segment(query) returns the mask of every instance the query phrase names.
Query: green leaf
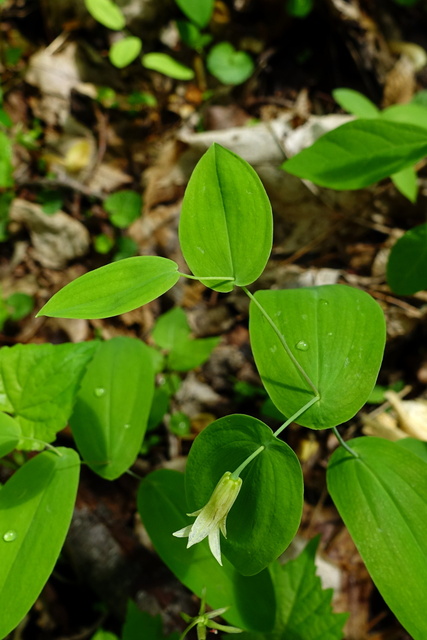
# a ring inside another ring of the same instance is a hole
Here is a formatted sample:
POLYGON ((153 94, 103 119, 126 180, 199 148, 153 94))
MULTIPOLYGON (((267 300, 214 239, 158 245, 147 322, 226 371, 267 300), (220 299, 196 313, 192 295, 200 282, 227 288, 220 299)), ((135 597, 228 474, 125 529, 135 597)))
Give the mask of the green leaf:
POLYGON ((424 640, 427 636, 427 619, 425 613, 425 595, 427 591, 427 539, 425 533, 427 518, 427 464, 417 456, 397 444, 382 439, 364 437, 349 441, 349 445, 359 457, 354 457, 341 447, 333 455, 328 466, 327 479, 329 491, 377 587, 387 604, 414 640, 424 640))
POLYGON ((346 613, 336 614, 332 612, 331 605, 332 589, 323 590, 320 579, 316 576, 315 556, 319 541, 319 536, 309 542, 297 558, 282 565, 277 562, 273 564, 271 568, 278 605, 274 629, 271 633, 261 634, 245 633, 239 637, 242 640, 341 640, 343 636, 342 628, 348 616, 346 613))
POLYGON ((119 640, 118 636, 108 631, 102 630, 104 629, 100 629, 92 636, 91 640, 119 640))
POLYGON ((174 79, 181 80, 190 80, 194 78, 194 71, 188 67, 178 62, 170 56, 166 54, 153 52, 154 53, 149 53, 142 56, 142 64, 148 69, 156 71, 174 79))
POLYGON ((70 423, 79 451, 90 468, 103 478, 113 480, 123 474, 134 462, 139 452, 146 428, 154 390, 154 371, 149 347, 137 340, 126 337, 117 337, 101 344, 88 367, 80 388, 70 423))
POLYGON ((190 22, 181 20, 176 22, 179 33, 181 40, 188 46, 198 51, 202 51, 204 47, 208 45, 212 40, 212 36, 209 34, 205 34, 201 33, 198 27, 190 22))
POLYGON ((243 51, 236 51, 232 44, 228 42, 222 42, 213 46, 209 51, 206 62, 209 72, 223 84, 237 85, 242 83, 248 79, 252 74, 254 70, 254 64, 250 55, 243 51))
POLYGON ((168 369, 176 371, 187 371, 199 366, 208 359, 211 352, 219 342, 220 338, 190 339, 190 330, 185 312, 181 308, 177 307, 160 316, 153 331, 152 336, 153 340, 162 348, 170 352, 167 359, 168 369))
POLYGON ((351 89, 343 88, 337 88, 332 93, 334 99, 342 109, 361 118, 378 118, 381 113, 377 107, 365 96, 359 92, 351 89))
POLYGON ((180 243, 184 257, 193 273, 206 285, 217 291, 228 292, 232 290, 234 285, 244 286, 251 283, 259 277, 265 268, 272 246, 272 221, 271 206, 259 177, 249 164, 235 154, 215 143, 204 155, 196 166, 186 190, 182 206, 179 230, 180 243), (203 280, 203 276, 219 276, 217 281, 203 280), (221 281, 221 277, 234 278, 228 282, 221 281))
POLYGON ((7 414, 0 412, 0 458, 6 455, 15 449, 21 437, 21 431, 17 422, 7 414))
POLYGON ((98 343, 88 342, 79 344, 64 344, 60 345, 40 344, 18 345, 11 347, 5 347, 0 350, 0 373, 6 395, 16 419, 22 430, 23 439, 20 444, 21 449, 40 449, 43 445, 31 442, 31 438, 36 438, 45 442, 53 442, 57 432, 65 427, 72 410, 76 393, 86 367, 93 355, 98 343), (26 441, 27 436, 30 440, 26 441))
POLYGON ((10 295, 6 300, 6 304, 9 309, 9 316, 12 321, 18 321, 23 318, 27 316, 33 310, 34 306, 34 301, 33 297, 27 294, 19 292, 10 295))
POLYGON ((415 203, 417 198, 418 190, 418 180, 416 170, 412 167, 408 167, 394 174, 390 177, 393 183, 399 192, 407 198, 410 202, 415 203))
POLYGON ((415 227, 406 232, 392 247, 387 265, 387 281, 391 289, 398 295, 412 295, 417 292, 427 288, 427 224, 423 224, 415 227))
MULTIPOLYGON (((275 291, 258 291, 254 296, 269 315, 285 338, 292 353, 319 391, 321 398, 297 419, 298 424, 316 429, 328 428, 349 420, 366 402, 374 386, 382 358, 385 341, 385 323, 382 311, 378 304, 365 292, 342 285, 326 285, 310 288, 275 291)), ((250 310, 250 338, 255 361, 265 387, 278 409, 289 418, 304 406, 314 395, 307 382, 303 379, 283 347, 277 336, 256 305, 251 301, 250 310)))
POLYGON ((214 0, 176 0, 176 3, 184 14, 199 27, 202 28, 206 27, 210 20, 214 6, 214 0))
POLYGON ((54 317, 79 318, 91 319, 111 317, 133 310, 155 299, 170 289, 179 280, 178 265, 170 259, 154 256, 138 256, 124 259, 89 272, 71 282, 58 292, 42 307, 37 316, 44 315, 54 317))
POLYGON ((122 12, 116 4, 111 0, 85 0, 85 5, 88 11, 94 19, 107 28, 114 30, 121 30, 126 26, 126 22, 122 12))
POLYGON ((411 103, 407 104, 392 105, 380 112, 381 118, 393 122, 409 124, 426 129, 427 129, 427 107, 420 104, 411 103))
POLYGON ((399 122, 391 122, 381 119, 362 119, 347 123, 322 136, 311 146, 284 163, 282 168, 294 175, 311 181, 321 186, 337 189, 358 189, 368 186, 417 162, 427 154, 427 135, 424 129, 399 122))
POLYGON ((109 51, 109 58, 111 63, 118 68, 124 68, 136 59, 142 50, 142 42, 139 37, 129 36, 118 41, 114 42, 109 51))
POLYGON ((398 444, 419 457, 427 464, 427 442, 418 440, 413 438, 403 438, 395 442, 398 444))
POLYGON ((142 199, 139 193, 132 190, 121 190, 107 197, 104 201, 103 205, 108 214, 111 221, 117 228, 126 228, 137 219, 141 216, 142 199))
POLYGON ((303 18, 310 14, 313 8, 314 0, 287 0, 287 3, 286 7, 288 14, 294 17, 303 18))
POLYGON ((78 455, 72 449, 60 448, 57 455, 50 452, 41 453, 22 466, 0 490, 0 611, 0 637, 4 637, 17 626, 36 600, 53 569, 63 544, 71 520, 77 489, 80 465, 78 455))
POLYGON ((5 188, 13 186, 12 165, 12 153, 11 144, 9 138, 0 130, 0 188, 5 188))
POLYGON ((241 463, 261 446, 266 448, 240 473, 243 483, 239 494, 227 518, 227 539, 221 538, 221 547, 226 558, 244 575, 254 575, 266 567, 278 557, 292 541, 300 524, 303 502, 303 484, 301 468, 297 457, 287 444, 273 436, 271 429, 261 421, 246 415, 231 415, 215 421, 202 431, 193 443, 186 466, 186 490, 189 512, 194 512, 207 504, 217 483, 226 471, 234 472, 241 463))
POLYGON ((158 470, 148 475, 141 483, 138 495, 138 509, 144 524, 159 556, 183 584, 199 597, 206 587, 206 600, 212 608, 231 606, 223 616, 230 624, 249 630, 264 631, 272 628, 275 612, 275 600, 271 578, 267 570, 253 577, 245 577, 238 573, 225 557, 223 560, 224 566, 220 566, 209 551, 206 540, 186 550, 184 540, 172 536, 173 532, 183 527, 189 522, 185 514, 188 510, 185 498, 184 475, 170 470, 158 470))
POLYGON ((178 640, 179 634, 175 632, 167 636, 164 635, 162 619, 160 615, 153 616, 144 611, 139 610, 133 602, 129 600, 125 623, 122 632, 122 640, 178 640))

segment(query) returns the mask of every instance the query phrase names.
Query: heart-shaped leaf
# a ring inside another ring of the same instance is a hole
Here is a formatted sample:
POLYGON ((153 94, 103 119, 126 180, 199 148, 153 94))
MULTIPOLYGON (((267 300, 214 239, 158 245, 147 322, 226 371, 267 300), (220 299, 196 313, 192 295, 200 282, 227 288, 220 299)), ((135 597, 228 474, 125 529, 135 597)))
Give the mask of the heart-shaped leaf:
MULTIPOLYGON (((258 291, 255 296, 285 338, 291 352, 320 392, 320 399, 297 419, 298 424, 316 429, 328 428, 344 422, 354 416, 367 400, 374 386, 382 358, 385 341, 385 322, 380 306, 365 292, 342 285, 327 285, 311 288, 275 291, 258 291)), ((289 419, 315 395, 284 349, 278 337, 255 303, 250 304, 250 335, 255 361, 264 384, 271 398, 279 410, 289 419)))
POLYGON ((211 17, 214 5, 214 0, 176 0, 177 4, 183 13, 199 27, 202 28, 206 27, 211 17))
POLYGON ((179 280, 178 265, 170 259, 154 256, 138 256, 120 260, 89 272, 71 282, 58 292, 42 307, 37 316, 43 315, 54 317, 94 319, 115 316, 135 309, 155 299, 170 289, 179 280))
POLYGON ((271 206, 260 179, 250 165, 237 155, 215 143, 204 155, 197 165, 188 184, 183 201, 179 230, 181 249, 192 272, 208 286, 218 291, 227 292, 231 291, 234 285, 244 286, 251 283, 260 276, 266 265, 272 246, 272 221, 271 206), (203 276, 219 276, 217 281, 203 280, 203 276), (230 278, 229 282, 221 281, 221 277, 230 278))
POLYGON ((0 490, 0 637, 3 638, 17 626, 36 600, 53 569, 63 544, 71 520, 77 489, 80 467, 80 463, 77 453, 71 449, 58 448, 59 455, 45 451, 23 465, 0 490))
POLYGON ((427 518, 427 465, 421 458, 395 443, 381 439, 364 437, 349 441, 349 445, 359 457, 355 458, 341 446, 333 455, 328 466, 327 478, 329 491, 376 585, 387 604, 410 634, 414 640, 424 640, 427 636, 427 619, 425 613, 427 586, 427 539, 425 533, 427 518))
POLYGON ((394 292, 399 295, 411 295, 419 291, 427 288, 427 224, 421 224, 407 231, 396 243, 392 248, 387 265, 387 280, 389 285, 394 292))
POLYGON ((360 119, 345 124, 322 136, 309 148, 305 149, 283 164, 282 168, 294 175, 311 181, 318 185, 335 189, 359 189, 370 185, 415 163, 427 154, 427 138, 425 129, 405 123, 388 121, 384 119, 360 119))
POLYGON ((138 494, 138 509, 145 526, 157 552, 165 563, 184 585, 200 597, 206 588, 206 601, 212 608, 231 607, 222 615, 229 623, 241 628, 256 631, 269 631, 273 627, 276 605, 273 587, 269 571, 265 570, 256 576, 244 577, 224 558, 222 568, 211 554, 206 540, 186 550, 183 540, 172 536, 173 532, 185 526, 189 519, 184 515, 188 511, 185 498, 184 474, 169 470, 159 470, 148 475, 141 484, 138 494))
POLYGON ((134 462, 141 447, 146 428, 154 390, 154 371, 149 347, 137 340, 125 337, 118 337, 101 344, 88 367, 80 388, 70 423, 79 450, 86 463, 101 477, 112 480, 124 473, 134 462))
POLYGON ((243 461, 262 445, 265 449, 241 472, 243 483, 239 494, 227 517, 227 540, 221 537, 221 544, 225 557, 244 575, 253 575, 265 568, 280 555, 292 540, 299 526, 302 512, 303 484, 300 464, 295 454, 287 444, 273 436, 271 429, 261 421, 246 415, 233 415, 220 419, 209 425, 196 439, 190 451, 186 469, 186 489, 189 512, 193 512, 202 508, 209 500, 216 485, 226 471, 234 472, 243 461))
POLYGON ((245 51, 236 51, 232 44, 228 42, 222 42, 215 45, 211 48, 207 57, 207 68, 212 75, 224 84, 236 85, 242 83, 250 77, 254 70, 254 64, 252 58, 245 51))

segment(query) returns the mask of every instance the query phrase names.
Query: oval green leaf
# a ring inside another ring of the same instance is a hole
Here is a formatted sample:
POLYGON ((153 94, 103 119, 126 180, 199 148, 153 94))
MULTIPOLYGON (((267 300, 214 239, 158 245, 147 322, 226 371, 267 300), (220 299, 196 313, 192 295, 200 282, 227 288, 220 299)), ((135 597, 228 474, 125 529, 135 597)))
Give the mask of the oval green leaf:
MULTIPOLYGON (((326 285, 310 288, 275 291, 260 291, 255 294, 255 298, 267 312, 285 338, 291 351, 319 391, 321 398, 295 421, 302 425, 316 429, 322 429, 338 425, 354 416, 367 400, 374 386, 381 363, 385 341, 385 323, 382 311, 378 304, 365 292, 342 285, 326 285)), ((250 335, 254 358, 266 390, 279 410, 289 418, 304 406, 314 395, 285 351, 276 334, 255 304, 251 301, 250 312, 250 335)))
POLYGON ((88 11, 94 19, 107 28, 114 30, 122 30, 126 25, 125 19, 119 7, 111 0, 85 0, 85 4, 88 11))
POLYGON ((124 229, 141 216, 142 200, 140 194, 132 190, 120 190, 107 197, 104 201, 103 206, 109 215, 110 220, 116 227, 124 229))
POLYGON ((80 467, 80 463, 77 453, 71 449, 60 448, 57 455, 51 452, 41 453, 21 467, 1 489, 0 498, 0 637, 3 638, 17 626, 36 600, 53 569, 62 547, 71 520, 77 489, 80 467))
POLYGON ((417 199, 418 191, 418 176, 414 167, 408 167, 390 176, 391 180, 398 191, 407 198, 410 202, 415 203, 417 199))
POLYGON ((183 254, 191 270, 206 285, 217 291, 228 292, 232 290, 234 285, 244 286, 251 283, 259 277, 264 269, 271 251, 273 230, 271 206, 259 177, 249 164, 237 155, 215 143, 204 155, 197 165, 188 184, 183 201, 179 230, 180 243, 183 254), (218 281, 203 280, 202 276, 219 276, 218 281), (228 282, 221 281, 221 277, 233 278, 228 282))
POLYGON ((43 315, 54 317, 94 319, 115 316, 135 309, 155 299, 170 289, 179 280, 178 265, 170 259, 154 256, 139 256, 124 259, 89 272, 71 282, 58 292, 42 307, 37 316, 43 315))
POLYGON ((334 99, 342 109, 361 118, 375 118, 379 117, 381 112, 379 110, 368 98, 359 92, 351 89, 343 88, 337 88, 332 93, 334 99))
POLYGON ((143 55, 141 60, 143 65, 148 69, 161 73, 171 78, 179 80, 190 80, 194 78, 194 71, 188 67, 185 66, 175 60, 167 54, 154 52, 143 55))
POLYGON ((281 167, 292 174, 322 186, 340 190, 364 188, 417 162, 427 154, 427 135, 424 128, 403 123, 387 121, 382 119, 360 119, 345 124, 322 136, 311 146, 284 163, 281 167))
POLYGON ((206 599, 211 608, 231 607, 222 615, 230 624, 245 629, 255 631, 270 631, 274 622, 276 606, 273 586, 269 571, 265 570, 256 576, 244 577, 224 558, 222 568, 215 560, 209 550, 206 540, 188 549, 182 539, 175 537, 171 534, 188 524, 188 518, 184 515, 188 510, 185 498, 184 474, 169 470, 159 470, 148 475, 141 484, 138 494, 138 509, 144 524, 159 556, 184 585, 200 598, 206 587, 206 599))
POLYGON ((406 232, 395 244, 391 250, 387 266, 387 281, 391 289, 398 295, 412 295, 417 292, 427 288, 427 224, 423 224, 415 227, 406 232))
POLYGON ((327 478, 329 491, 376 585, 387 604, 414 640, 424 640, 427 636, 427 619, 425 613, 427 586, 427 539, 425 533, 427 518, 427 465, 422 459, 395 443, 377 438, 363 438, 354 439, 348 443, 359 457, 354 457, 341 447, 333 454, 328 467, 327 478))
POLYGON ((184 14, 199 27, 202 28, 206 27, 210 20, 214 6, 214 0, 176 0, 176 3, 184 14))
POLYGON ((142 42, 140 38, 133 36, 128 36, 114 43, 110 48, 109 55, 110 62, 117 68, 124 68, 136 59, 140 53, 142 48, 142 42))
POLYGON ((4 413, 0 412, 0 458, 6 455, 15 449, 21 437, 21 431, 18 423, 10 416, 4 413))
POLYGON ((250 55, 243 51, 236 51, 232 44, 228 42, 222 42, 213 46, 209 51, 206 62, 209 72, 223 84, 237 85, 242 83, 248 79, 252 74, 254 70, 254 64, 250 55))
POLYGON ((186 491, 189 511, 193 512, 200 509, 208 502, 217 483, 226 471, 234 472, 244 460, 261 446, 266 448, 240 473, 243 483, 239 494, 227 517, 227 539, 221 538, 221 549, 229 561, 244 575, 254 575, 266 567, 278 557, 292 541, 300 524, 303 501, 303 484, 301 468, 297 457, 287 444, 273 436, 271 429, 261 421, 246 415, 232 415, 220 419, 209 425, 196 439, 190 451, 186 469, 186 491))
POLYGON ((140 450, 146 428, 154 390, 154 371, 149 347, 138 340, 126 337, 117 337, 101 344, 88 367, 80 388, 70 423, 79 451, 90 468, 103 478, 113 480, 123 474, 134 462, 140 450))

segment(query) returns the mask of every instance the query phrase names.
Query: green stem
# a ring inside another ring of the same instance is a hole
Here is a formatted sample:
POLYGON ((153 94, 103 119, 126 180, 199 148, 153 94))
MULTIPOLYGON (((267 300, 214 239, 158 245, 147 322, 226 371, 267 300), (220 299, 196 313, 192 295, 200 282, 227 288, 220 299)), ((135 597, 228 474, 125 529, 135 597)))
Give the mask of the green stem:
POLYGON ((198 620, 199 619, 196 619, 188 625, 181 635, 180 634, 179 640, 184 640, 189 631, 197 624, 198 620))
POLYGON ((205 277, 201 276, 195 276, 178 272, 178 276, 179 275, 185 278, 201 281, 201 280, 208 281, 231 281, 235 279, 233 277, 217 276, 209 276, 205 277))
POLYGON ((319 394, 313 398, 294 414, 282 425, 272 434, 276 437, 290 424, 294 421, 303 413, 320 399, 319 394))
POLYGON ((311 379, 295 357, 287 343, 284 337, 275 323, 255 297, 247 288, 243 286, 242 289, 248 296, 252 302, 256 305, 276 334, 282 346, 303 379, 305 380, 312 390, 317 400, 320 398, 320 394, 317 388, 314 384, 311 379))
POLYGON ((336 427, 332 427, 333 431, 339 442, 342 447, 355 458, 359 458, 359 456, 343 439, 336 427))
POLYGON ((49 449, 51 450, 60 457, 62 457, 62 453, 59 452, 57 448, 56 448, 52 445, 43 441, 42 440, 27 436, 23 436, 23 440, 27 440, 33 442, 44 445, 44 447, 49 449))
POLYGON ((231 478, 234 480, 236 480, 245 467, 257 456, 263 451, 265 447, 264 446, 260 446, 257 450, 252 453, 248 458, 242 462, 236 470, 232 473, 231 478))

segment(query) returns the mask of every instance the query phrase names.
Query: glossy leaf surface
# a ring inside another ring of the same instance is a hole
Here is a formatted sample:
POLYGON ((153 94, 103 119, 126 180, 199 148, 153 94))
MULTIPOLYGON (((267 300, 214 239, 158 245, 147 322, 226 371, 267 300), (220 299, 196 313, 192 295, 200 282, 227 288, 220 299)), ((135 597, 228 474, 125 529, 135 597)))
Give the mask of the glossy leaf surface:
POLYGON ((62 547, 71 520, 77 489, 80 466, 78 455, 71 449, 59 448, 60 456, 50 452, 43 452, 22 466, 0 490, 0 611, 0 638, 4 637, 15 628, 36 600, 53 569, 62 547))
POLYGON ((425 595, 427 591, 427 539, 425 535, 425 525, 427 521, 427 495, 424 489, 427 485, 427 464, 420 458, 397 444, 382 439, 365 437, 349 441, 349 446, 359 455, 357 459, 341 447, 334 452, 328 467, 327 478, 329 491, 373 579, 383 598, 414 640, 424 640, 427 636, 427 619, 425 615, 425 595))
POLYGON ((269 572, 265 570, 256 576, 244 577, 224 558, 222 567, 214 560, 206 540, 186 550, 185 540, 172 536, 173 532, 185 526, 189 522, 185 514, 188 510, 185 498, 184 475, 170 470, 160 470, 152 473, 142 481, 138 495, 138 508, 143 522, 158 554, 180 581, 194 593, 200 597, 206 587, 206 601, 213 608, 231 606, 223 617, 231 624, 248 630, 261 631, 272 629, 275 613, 275 597, 269 572))
POLYGON ((335 189, 358 189, 366 187, 415 163, 427 154, 427 134, 425 129, 404 123, 388 121, 384 119, 360 119, 345 124, 322 136, 311 146, 284 163, 281 167, 290 173, 304 179, 310 180, 318 185, 335 189))
POLYGON ((135 339, 124 337, 117 337, 101 344, 88 367, 80 388, 70 423, 79 450, 85 461, 97 474, 106 479, 112 480, 123 474, 134 462, 140 449, 146 428, 154 390, 154 371, 149 347, 135 339))
POLYGON ((211 276, 219 276, 218 281, 201 281, 216 291, 228 292, 232 290, 235 284, 242 286, 249 284, 258 278, 264 269, 271 251, 272 243, 272 217, 270 204, 261 181, 251 166, 238 156, 215 143, 203 156, 193 172, 184 196, 179 229, 181 248, 188 265, 196 277, 211 276), (221 281, 221 276, 231 278, 229 282, 221 281))
MULTIPOLYGON (((255 298, 267 312, 285 338, 291 351, 319 391, 322 398, 297 419, 298 424, 316 429, 320 429, 335 426, 353 417, 367 400, 375 384, 382 358, 385 341, 385 323, 382 311, 378 304, 365 292, 342 285, 327 285, 301 289, 274 291, 257 291, 255 298)), ((277 336, 256 305, 251 301, 250 310, 250 333, 252 349, 257 367, 267 391, 278 409, 289 418, 306 404, 314 394, 285 351, 277 336)))
POLYGON ((72 410, 76 393, 86 368, 98 345, 95 341, 86 343, 54 345, 47 344, 33 345, 20 345, 2 348, 0 352, 0 375, 11 410, 21 428, 23 437, 19 446, 24 449, 41 449, 43 444, 32 442, 31 437, 47 442, 53 442, 57 432, 65 427, 72 410), (24 440, 27 436, 31 440, 24 440))
POLYGON ((298 557, 281 565, 277 562, 272 565, 271 569, 276 594, 277 608, 275 624, 272 632, 260 634, 254 633, 245 633, 240 636, 241 640, 340 640, 344 637, 342 629, 348 616, 344 613, 336 614, 332 612, 331 601, 333 593, 331 589, 322 589, 321 581, 316 574, 315 556, 319 541, 318 537, 310 541, 298 557))
MULTIPOLYGON (((282 441, 274 437, 271 429, 261 421, 246 415, 232 415, 217 420, 202 431, 194 442, 188 458, 186 470, 186 490, 189 512, 201 509, 208 501, 217 483, 226 471, 232 472, 251 454, 261 446, 266 448, 240 473, 243 483, 239 494, 227 517, 227 541, 221 536, 221 549, 229 561, 244 575, 255 575, 276 559, 291 542, 299 526, 302 512, 303 483, 300 464, 294 452, 282 441)), ((194 522, 193 517, 187 524, 194 522)))
POLYGON ((395 244, 392 248, 387 265, 387 280, 390 287, 397 295, 411 295, 419 291, 427 288, 427 224, 423 224, 412 228, 403 235, 395 244))
POLYGON ((179 279, 177 264, 171 260, 155 256, 138 256, 120 260, 89 272, 71 282, 53 296, 44 306, 37 315, 44 315, 56 317, 94 319, 115 316, 137 308, 155 299, 170 289, 179 279))

